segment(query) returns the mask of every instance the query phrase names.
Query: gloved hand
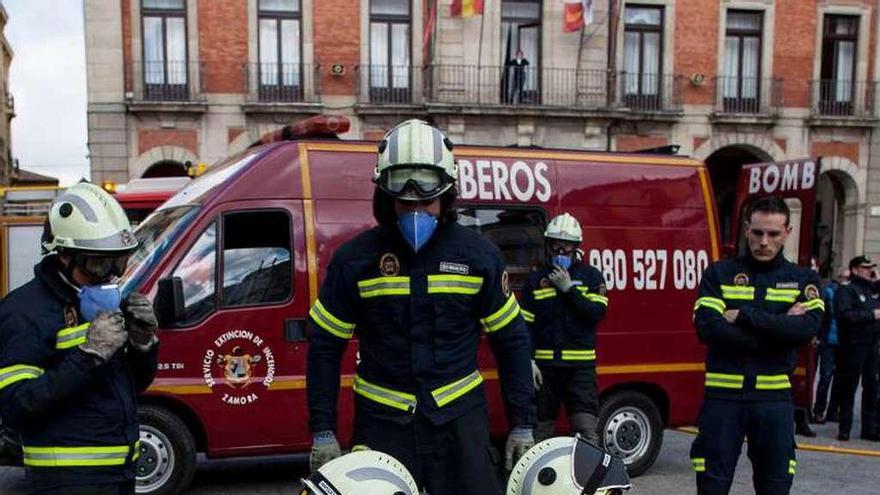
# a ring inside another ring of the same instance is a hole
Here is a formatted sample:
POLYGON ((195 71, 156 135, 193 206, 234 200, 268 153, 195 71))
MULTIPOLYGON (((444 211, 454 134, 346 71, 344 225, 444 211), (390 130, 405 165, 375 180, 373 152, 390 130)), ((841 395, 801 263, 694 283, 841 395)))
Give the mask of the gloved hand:
POLYGON ((123 315, 125 316, 125 326, 131 345, 142 352, 148 351, 154 344, 157 340, 155 335, 158 325, 153 306, 150 300, 140 293, 134 292, 125 299, 122 304, 123 315))
POLYGON ((526 427, 514 427, 511 431, 508 437, 505 449, 505 470, 511 471, 516 461, 535 444, 534 440, 532 428, 526 427))
POLYGON ((568 292, 573 285, 569 272, 558 265, 554 265, 553 270, 548 276, 549 280, 554 285, 562 292, 568 292))
POLYGON ((535 360, 531 360, 533 384, 535 391, 539 391, 543 384, 543 377, 540 369, 536 364, 535 360))
POLYGON ((108 361, 114 354, 118 350, 123 346, 128 338, 125 328, 125 321, 121 313, 100 312, 91 323, 86 334, 86 342, 80 345, 79 349, 98 358, 104 362, 108 361))
POLYGON ((309 458, 310 464, 310 468, 312 473, 316 472, 322 465, 331 460, 341 456, 341 450, 335 435, 332 431, 323 431, 313 434, 313 443, 309 458))

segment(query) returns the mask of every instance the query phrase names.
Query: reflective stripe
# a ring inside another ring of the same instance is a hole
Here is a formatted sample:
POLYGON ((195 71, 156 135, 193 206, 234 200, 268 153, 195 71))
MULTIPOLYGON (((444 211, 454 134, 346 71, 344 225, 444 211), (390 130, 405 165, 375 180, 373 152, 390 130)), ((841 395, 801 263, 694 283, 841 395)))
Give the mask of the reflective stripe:
POLYGON ((35 366, 22 364, 7 366, 9 367, 0 368, 0 390, 19 381, 29 379, 34 379, 38 378, 44 373, 43 369, 35 366))
POLYGON ((545 289, 533 290, 533 298, 536 300, 540 300, 550 298, 556 296, 556 290, 553 288, 547 288, 545 289))
POLYGON ((724 299, 739 300, 754 300, 754 296, 755 286, 739 286, 721 285, 722 296, 724 299))
POLYGON ((788 474, 792 475, 796 474, 796 468, 797 464, 796 460, 790 460, 789 463, 788 474))
POLYGON ((790 381, 788 375, 783 374, 781 375, 757 375, 756 380, 756 390, 778 390, 791 388, 790 381))
POLYGON ((691 458, 693 470, 696 472, 705 472, 706 470, 705 462, 705 458, 691 458))
POLYGON ((133 446, 104 446, 82 447, 37 447, 23 446, 23 461, 26 466, 37 467, 68 467, 124 465, 128 459, 131 452, 132 461, 137 458, 137 453, 139 452, 140 442, 136 442, 133 446))
POLYGON ((314 304, 309 313, 313 320, 321 327, 333 335, 343 339, 349 339, 352 337, 356 324, 345 322, 337 318, 324 308, 319 299, 316 299, 314 304))
POLYGON ((442 407, 459 398, 475 388, 483 382, 483 378, 478 370, 461 379, 432 391, 432 395, 438 407, 442 407))
POLYGON ((702 307, 712 309, 718 312, 723 315, 726 308, 726 303, 722 299, 711 297, 706 296, 697 299, 694 307, 694 311, 695 311, 702 307))
POLYGON ((584 294, 584 297, 589 301, 595 303, 600 304, 607 307, 609 300, 607 296, 603 296, 599 294, 588 293, 590 294, 584 294))
POLYGON ((765 299, 767 301, 781 302, 794 303, 801 292, 799 289, 783 289, 767 288, 765 299))
POLYGON ((825 311, 825 305, 823 299, 813 299, 803 303, 804 307, 808 310, 817 310, 825 311))
POLYGON ((81 325, 63 329, 57 332, 56 341, 56 349, 65 349, 77 346, 86 343, 86 336, 90 323, 86 323, 81 325))
POLYGON ((521 308, 521 313, 523 317, 526 322, 533 323, 535 320, 535 314, 526 310, 521 308))
POLYGON ((400 276, 402 277, 382 277, 358 281, 358 286, 361 298, 368 298, 381 296, 410 295, 410 277, 400 276))
POLYGON ((141 454, 141 441, 139 440, 135 442, 133 455, 132 456, 132 462, 136 461, 140 456, 141 454))
POLYGON ((444 275, 428 275, 428 285, 427 292, 430 294, 440 293, 473 295, 478 294, 482 286, 483 281, 483 277, 442 274, 444 275))
POLYGON ((592 361, 596 359, 596 355, 595 350, 567 350, 563 349, 561 357, 563 361, 592 361))
POLYGON ((494 332, 504 327, 512 321, 520 312, 519 306, 513 294, 511 294, 506 302, 499 310, 487 317, 480 319, 486 333, 494 332))
POLYGON ((725 388, 734 389, 743 389, 744 375, 715 373, 706 372, 705 387, 725 388))
POLYGON ((554 351, 551 349, 536 349, 534 352, 534 358, 537 360, 550 360, 554 359, 554 351))
POLYGON ((368 382, 355 374, 353 385, 354 392, 364 397, 387 406, 397 409, 409 412, 414 412, 417 404, 415 395, 397 391, 374 384, 368 382))

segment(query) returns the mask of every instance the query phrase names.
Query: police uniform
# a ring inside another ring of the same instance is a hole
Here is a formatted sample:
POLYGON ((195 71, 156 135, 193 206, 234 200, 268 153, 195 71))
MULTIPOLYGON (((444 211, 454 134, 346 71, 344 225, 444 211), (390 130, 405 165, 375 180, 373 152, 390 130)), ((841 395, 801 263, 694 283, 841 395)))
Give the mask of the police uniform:
POLYGON ((416 255, 395 228, 376 227, 347 242, 334 254, 318 297, 311 310, 311 339, 307 372, 310 431, 336 430, 341 358, 349 339, 358 335, 360 360, 353 382, 355 397, 354 442, 395 456, 432 495, 501 493, 494 475, 495 462, 489 440, 486 401, 482 383, 488 371, 479 372, 477 354, 481 333, 485 333, 494 352, 511 426, 533 426, 535 418, 529 354, 529 338, 515 297, 511 294, 500 250, 478 235, 456 223, 442 224, 416 255))
POLYGON ((854 397, 861 377, 863 390, 862 395, 861 437, 871 437, 880 432, 873 431, 877 392, 877 333, 878 325, 874 317, 874 310, 880 307, 880 301, 874 297, 872 282, 858 277, 853 277, 850 284, 839 287, 835 296, 835 313, 837 317, 841 360, 837 363, 839 376, 841 383, 840 395, 839 432, 843 435, 849 435, 853 420, 854 397))
POLYGON ((694 321, 699 339, 708 347, 706 362, 705 397, 699 417, 699 433, 691 448, 691 460, 696 473, 698 494, 726 494, 729 490, 744 437, 748 439, 748 454, 753 466, 755 490, 760 494, 788 494, 796 468, 790 376, 795 366, 797 347, 809 342, 818 331, 823 319, 824 304, 820 296, 816 274, 789 262, 780 254, 769 262, 757 261, 749 255, 712 264, 704 273, 694 311, 694 321), (796 303, 803 303, 807 310, 803 316, 790 316, 785 313, 796 303), (735 324, 728 323, 723 316, 725 310, 739 309, 735 324))
MULTIPOLYGON (((531 333, 533 344, 533 356, 541 371, 543 384, 536 395, 539 425, 555 423, 561 402, 565 403, 569 417, 581 413, 598 416, 598 391, 596 373, 596 328, 605 315, 608 299, 604 280, 600 272, 593 267, 576 262, 569 270, 573 286, 568 292, 559 292, 548 279, 553 268, 545 267, 533 273, 521 291, 522 313, 531 333)), ((552 430, 541 432, 539 440, 553 434, 552 430)), ((595 432, 581 432, 595 439, 595 432)))
POLYGON ((152 382, 157 362, 157 345, 144 354, 130 347, 117 353, 105 364, 99 365, 93 356, 76 348, 85 341, 88 323, 82 323, 76 289, 63 280, 57 256, 51 255, 44 258, 35 268, 35 278, 11 293, 0 303, 0 410, 3 422, 21 435, 25 465, 35 490, 62 493, 133 493, 135 476, 134 464, 139 454, 138 438, 137 395, 152 382))

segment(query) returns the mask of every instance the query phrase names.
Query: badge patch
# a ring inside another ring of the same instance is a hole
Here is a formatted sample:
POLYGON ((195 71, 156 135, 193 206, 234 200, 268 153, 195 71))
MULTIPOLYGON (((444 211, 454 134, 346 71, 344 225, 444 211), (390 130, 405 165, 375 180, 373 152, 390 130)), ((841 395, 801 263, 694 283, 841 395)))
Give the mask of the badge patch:
POLYGON ((469 266, 463 264, 448 262, 442 261, 444 262, 440 262, 439 269, 440 272, 450 273, 462 275, 467 275, 469 272, 469 266))
POLYGON ((816 285, 812 284, 808 284, 804 289, 804 297, 808 300, 816 299, 820 297, 819 291, 816 285))
POLYGON ((380 273, 384 276, 395 276, 399 274, 400 268, 398 258, 392 253, 384 253, 380 259, 380 273))
POLYGON ((508 272, 504 271, 501 278, 501 290, 505 296, 509 297, 511 292, 508 272))
POLYGON ((539 284, 541 289, 545 289, 550 287, 552 285, 547 277, 543 277, 540 281, 539 284))
POLYGON ((73 306, 69 306, 64 308, 64 313, 65 323, 67 327, 73 327, 77 325, 78 321, 76 310, 73 306))
POLYGON ((601 284, 598 288, 597 291, 600 295, 605 296, 607 296, 607 288, 605 284, 601 284))
POLYGON ((739 273, 733 278, 734 285, 739 286, 747 286, 749 283, 749 278, 747 274, 743 273, 739 273))
POLYGON ((866 303, 866 298, 865 296, 860 294, 859 297, 860 301, 864 303, 865 301, 866 303))
POLYGON ((789 282, 781 283, 781 282, 776 284, 776 288, 779 289, 797 289, 800 285, 796 282, 789 282))

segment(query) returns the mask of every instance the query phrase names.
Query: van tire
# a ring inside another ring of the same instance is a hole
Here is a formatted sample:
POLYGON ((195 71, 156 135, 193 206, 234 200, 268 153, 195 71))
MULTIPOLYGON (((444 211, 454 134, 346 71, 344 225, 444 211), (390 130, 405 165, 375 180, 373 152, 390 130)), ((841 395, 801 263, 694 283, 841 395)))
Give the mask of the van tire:
POLYGON ((603 399, 600 408, 598 433, 601 445, 609 452, 624 459, 630 477, 636 477, 648 470, 655 461, 661 449, 663 438, 663 420, 659 409, 651 398, 640 392, 628 390, 615 393, 603 399))
POLYGON ((173 413, 167 409, 159 406, 143 405, 138 408, 140 427, 141 455, 136 462, 137 481, 136 486, 136 493, 154 495, 177 495, 187 488, 195 474, 196 466, 196 447, 194 438, 188 427, 173 413))

